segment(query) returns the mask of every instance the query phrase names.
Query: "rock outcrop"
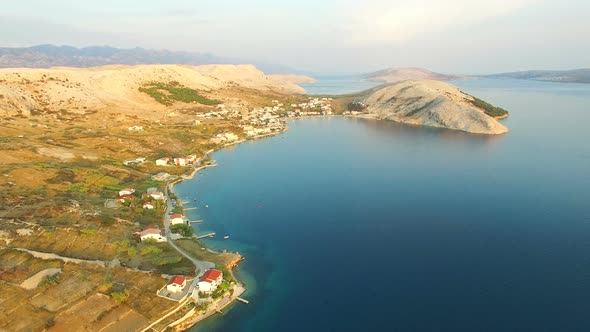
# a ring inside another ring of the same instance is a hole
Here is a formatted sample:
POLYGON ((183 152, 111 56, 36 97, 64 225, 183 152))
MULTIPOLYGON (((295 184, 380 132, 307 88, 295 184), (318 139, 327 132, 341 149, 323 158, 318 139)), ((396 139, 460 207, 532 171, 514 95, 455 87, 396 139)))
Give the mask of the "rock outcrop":
POLYGON ((372 93, 361 102, 366 105, 365 113, 373 117, 405 123, 451 129, 480 134, 502 134, 508 132, 507 128, 496 119, 486 114, 483 109, 477 107, 472 104, 473 97, 464 93, 454 86, 448 83, 431 80, 408 80, 378 89, 372 93))

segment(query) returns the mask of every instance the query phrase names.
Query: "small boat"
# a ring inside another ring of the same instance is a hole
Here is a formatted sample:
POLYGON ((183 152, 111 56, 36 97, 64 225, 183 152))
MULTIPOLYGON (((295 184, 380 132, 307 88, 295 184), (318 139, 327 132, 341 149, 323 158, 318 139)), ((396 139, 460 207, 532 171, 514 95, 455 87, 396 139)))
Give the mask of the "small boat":
POLYGON ((208 205, 205 205, 205 208, 208 208, 208 205))
POLYGON ((229 235, 227 235, 222 238, 226 239, 229 239, 229 235))
POLYGON ((194 198, 193 202, 194 200, 194 202, 198 202, 198 198, 194 198))

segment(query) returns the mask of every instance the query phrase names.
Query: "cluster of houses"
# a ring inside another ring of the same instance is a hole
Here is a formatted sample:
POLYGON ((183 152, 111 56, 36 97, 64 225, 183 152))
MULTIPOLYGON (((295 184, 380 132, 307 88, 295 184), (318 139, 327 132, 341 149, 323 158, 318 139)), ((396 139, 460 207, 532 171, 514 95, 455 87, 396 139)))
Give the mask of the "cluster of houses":
POLYGON ((214 137, 211 139, 214 143, 231 142, 237 141, 239 138, 239 136, 235 134, 230 132, 225 132, 227 133, 222 133, 218 134, 214 137))
MULTIPOLYGON (((155 209, 155 201, 165 201, 166 198, 164 194, 156 188, 148 188, 145 194, 142 195, 142 200, 145 200, 142 204, 142 208, 147 209, 155 209)), ((133 194, 135 193, 135 189, 131 188, 124 188, 119 191, 117 199, 119 202, 123 204, 130 201, 135 199, 137 197, 133 194)))
POLYGON ((158 166, 191 166, 196 164, 201 160, 195 155, 188 155, 190 156, 180 157, 176 157, 172 158, 168 157, 161 158, 156 160, 155 163, 158 166))
POLYGON ((216 106, 217 111, 210 111, 206 113, 201 113, 196 115, 197 117, 206 119, 209 118, 222 118, 226 119, 237 118, 241 118, 241 112, 238 110, 227 110, 224 104, 220 104, 216 106))
MULTIPOLYGON (((209 294, 215 291, 220 284, 222 283, 223 279, 223 274, 221 271, 214 269, 209 269, 201 276, 197 285, 198 291, 202 293, 209 294)), ((187 284, 187 279, 183 276, 173 276, 169 281, 165 288, 171 293, 179 293, 183 291, 187 284)))
POLYGON ((309 97, 309 101, 307 102, 296 104, 291 104, 292 111, 287 112, 287 116, 291 118, 296 117, 310 116, 327 115, 332 115, 333 113, 331 102, 332 102, 332 98, 315 98, 309 97))

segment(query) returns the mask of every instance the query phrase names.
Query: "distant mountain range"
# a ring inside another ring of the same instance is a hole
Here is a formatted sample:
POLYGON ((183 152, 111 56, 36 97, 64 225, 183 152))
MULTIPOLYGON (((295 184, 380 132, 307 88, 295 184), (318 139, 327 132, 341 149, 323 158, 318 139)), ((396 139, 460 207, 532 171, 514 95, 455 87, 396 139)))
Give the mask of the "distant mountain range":
POLYGON ((171 51, 167 50, 156 50, 140 48, 125 49, 115 48, 108 46, 95 46, 80 48, 70 46, 38 45, 24 48, 0 48, 0 68, 15 68, 19 67, 44 68, 59 66, 78 67, 90 67, 117 64, 135 65, 142 64, 181 64, 194 65, 217 64, 253 64, 258 68, 267 73, 298 73, 294 69, 280 65, 227 58, 205 53, 171 51))
POLYGON ((544 81, 566 83, 590 83, 590 68, 581 68, 583 69, 563 70, 535 70, 514 72, 486 75, 483 77, 494 78, 506 78, 523 79, 540 81, 544 81))

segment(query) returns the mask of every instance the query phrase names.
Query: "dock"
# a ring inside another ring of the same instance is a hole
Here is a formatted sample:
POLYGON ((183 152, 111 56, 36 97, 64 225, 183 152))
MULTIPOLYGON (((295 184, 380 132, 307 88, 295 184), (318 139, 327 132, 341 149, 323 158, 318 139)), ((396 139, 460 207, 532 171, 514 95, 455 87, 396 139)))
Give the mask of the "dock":
POLYGON ((190 221, 189 219, 190 224, 191 223, 202 223, 205 221, 201 219, 201 220, 190 221))
POLYGON ((189 201, 181 201, 181 204, 185 205, 183 204, 189 204, 189 201))
POLYGON ((249 301, 240 297, 236 297, 236 301, 237 300, 243 303, 248 304, 249 304, 249 301))
POLYGON ((198 208, 196 207, 191 207, 189 208, 185 208, 182 210, 186 211, 195 210, 198 208))
POLYGON ((205 235, 197 236, 195 237, 198 239, 200 239, 210 237, 214 237, 216 233, 214 232, 206 234, 205 235))

